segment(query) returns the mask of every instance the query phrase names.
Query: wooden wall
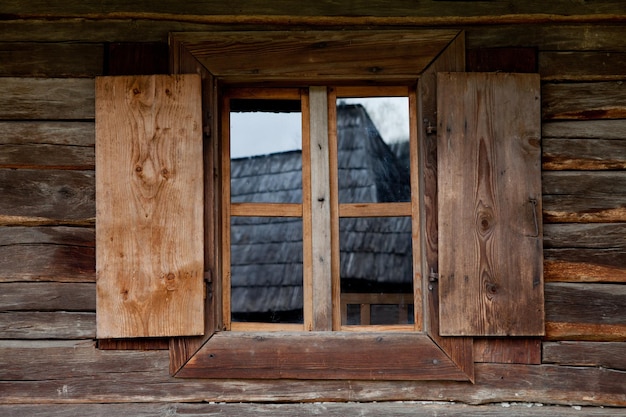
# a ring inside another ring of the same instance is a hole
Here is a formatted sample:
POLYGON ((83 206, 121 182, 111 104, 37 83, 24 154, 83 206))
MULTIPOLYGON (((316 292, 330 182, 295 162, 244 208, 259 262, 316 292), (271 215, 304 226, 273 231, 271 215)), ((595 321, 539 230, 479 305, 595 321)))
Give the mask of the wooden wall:
MULTIPOLYGON (((156 14, 142 15, 140 1, 125 9, 121 2, 114 15, 104 13, 89 2, 66 2, 61 6, 31 6, 12 1, 0 7, 0 259, 0 415, 216 415, 220 413, 274 415, 312 414, 344 415, 358 410, 366 415, 498 415, 509 402, 527 403, 506 408, 508 415, 570 415, 577 411, 571 407, 529 406, 540 403, 568 406, 626 406, 626 102, 626 27, 621 2, 607 2, 603 7, 578 6, 581 18, 563 18, 574 2, 556 2, 554 19, 538 14, 542 2, 526 2, 505 12, 494 2, 493 10, 454 1, 449 17, 437 19, 440 2, 426 2, 409 13, 401 7, 380 7, 377 19, 356 17, 368 2, 354 2, 355 9, 345 10, 334 2, 320 2, 321 11, 306 5, 299 20, 280 17, 283 13, 252 5, 245 19, 221 5, 212 15, 191 5, 186 15, 173 16, 167 1, 156 14), (467 49, 524 47, 536 49, 542 82, 544 234, 547 336, 542 340, 476 341, 476 383, 323 381, 230 381, 173 379, 168 375, 168 351, 104 351, 95 348, 94 123, 94 76, 108 73, 116 53, 116 42, 150 42, 152 50, 163 50, 169 31, 284 27, 293 22, 299 27, 362 26, 456 27, 466 29, 467 49), (284 402, 409 401, 403 404, 329 404, 287 405, 223 404, 219 402, 284 402), (328 9, 330 18, 312 18, 328 9), (456 406, 432 403, 454 401, 456 406)), ((586 408, 587 415, 620 415, 624 410, 586 408)))

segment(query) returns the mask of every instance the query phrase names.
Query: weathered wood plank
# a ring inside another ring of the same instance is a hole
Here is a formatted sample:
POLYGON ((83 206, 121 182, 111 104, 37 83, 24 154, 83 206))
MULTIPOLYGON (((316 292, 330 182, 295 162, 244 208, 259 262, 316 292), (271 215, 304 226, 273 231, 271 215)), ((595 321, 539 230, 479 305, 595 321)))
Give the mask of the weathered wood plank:
POLYGON ((542 86, 542 120, 564 120, 613 119, 626 118, 626 86, 622 81, 617 82, 554 83, 547 83, 542 86))
POLYGON ((95 236, 93 228, 71 227, 0 227, 0 282, 25 281, 91 282, 95 281, 95 236))
MULTIPOLYGON (((166 370, 168 365, 167 353, 156 351, 151 352, 119 351, 105 351, 97 349, 93 340, 1 340, 0 345, 0 380, 29 381, 94 376, 110 374, 128 374, 157 372, 166 370)), ((165 372, 161 372, 163 379, 167 380, 165 372)))
POLYGON ((480 406, 450 403, 416 402, 411 401, 404 403, 344 403, 259 404, 227 403, 214 404, 164 403, 94 404, 4 405, 0 405, 0 414, 16 417, 97 417, 124 416, 147 417, 174 417, 178 416, 193 417, 227 416, 238 417, 254 416, 291 417, 322 415, 329 417, 342 417, 352 415, 367 417, 387 416, 410 417, 495 417, 505 415, 509 417, 525 417, 536 416, 559 417, 587 416, 622 417, 624 410, 615 408, 555 406, 531 403, 505 403, 480 406))
POLYGON ((626 259, 626 250, 622 249, 605 249, 565 248, 563 249, 548 249, 544 250, 544 276, 546 281, 560 282, 626 282, 626 269, 624 259, 626 259))
POLYGON ((542 138, 576 138, 599 139, 626 139, 626 119, 619 119, 617 120, 595 120, 573 121, 566 121, 544 122, 542 125, 542 138))
POLYGON ((0 339, 91 339, 95 337, 96 321, 95 313, 77 312, 0 312, 0 339))
POLYGON ((543 362, 571 366, 599 366, 613 369, 626 370, 626 343, 622 342, 573 342, 563 341, 561 342, 545 342, 543 345, 543 362))
POLYGON ((0 76, 41 77, 91 77, 102 74, 103 66, 103 45, 90 43, 35 43, 31 42, 13 43, 1 42, 0 47, 0 76))
POLYGON ((539 54, 539 71, 543 81, 581 81, 622 80, 626 79, 626 53, 620 52, 582 52, 568 51, 562 52, 546 51, 539 54))
POLYGON ((585 24, 581 25, 562 25, 539 23, 528 25, 497 25, 486 27, 469 27, 466 32, 467 36, 468 48, 495 47, 536 47, 540 51, 605 51, 626 52, 626 39, 624 35, 624 27, 620 25, 585 24))
POLYGON ((43 282, 13 283, 4 282, 0 284, 0 311, 55 311, 59 310, 64 311, 91 311, 95 312, 95 283, 65 283, 43 282))
POLYGON ((544 171, 542 174, 542 195, 575 195, 583 197, 605 197, 613 195, 622 195, 626 194, 626 172, 622 171, 561 171, 544 171))
POLYGON ((534 364, 541 364, 541 338, 474 338, 474 362, 499 363, 534 364))
POLYGON ((90 120, 94 118, 94 79, 70 78, 28 78, 0 77, 0 91, 3 91, 3 99, 0 103, 0 119, 16 119, 75 120, 90 120))
POLYGON ((47 281, 70 282, 95 282, 95 252, 94 248, 68 246, 44 245, 9 246, 0 248, 0 281, 6 282, 17 281, 47 281))
POLYGON ((626 169, 626 140, 577 139, 568 139, 544 138, 542 141, 542 170, 597 170, 626 169))
POLYGON ((551 340, 591 340, 622 341, 626 340, 626 286, 614 284, 549 283, 545 285, 546 305, 546 337, 551 340))
POLYGON ((626 222, 626 194, 616 194, 603 197, 578 195, 574 196, 568 195, 543 195, 543 218, 545 223, 564 223, 568 222, 579 223, 605 223, 626 222))
POLYGON ((618 249, 622 250, 626 249, 626 224, 622 223, 601 223, 585 224, 564 223, 560 224, 548 224, 544 225, 544 248, 573 248, 606 249, 618 249))
POLYGON ((31 144, 64 145, 83 147, 93 147, 95 144, 95 124, 92 122, 68 122, 46 121, 0 121, 0 144, 28 145, 31 144))
MULTIPOLYGON (((80 373, 76 376, 14 381, 3 379, 0 383, 0 398, 4 404, 62 403, 149 402, 254 402, 379 401, 451 401, 479 404, 507 401, 518 402, 615 406, 626 406, 626 394, 623 389, 626 384, 626 373, 608 369, 542 365, 477 364, 476 384, 441 381, 402 381, 392 382, 370 381, 317 381, 295 380, 263 381, 207 380, 171 378, 163 368, 162 360, 148 358, 166 358, 167 352, 134 352, 145 356, 145 360, 135 359, 152 367, 144 371, 124 372, 122 378, 115 365, 110 372, 104 371, 83 375, 92 367, 101 365, 86 363, 81 369, 80 362, 74 362, 70 349, 61 360, 66 362, 65 368, 80 373)), ((46 349, 42 349, 39 355, 46 355, 46 349)), ((21 350, 16 348, 15 355, 19 355, 21 350)), ((55 368, 48 368, 53 375, 55 368)))
POLYGON ((35 144, 21 145, 10 145, 0 144, 0 168, 39 169, 84 170, 94 170, 95 166, 95 154, 93 147, 85 147, 35 144))
POLYGON ((96 127, 97 193, 96 251, 98 324, 98 338, 200 335, 204 331, 203 202, 202 153, 201 78, 194 74, 175 76, 126 76, 97 78, 96 85, 98 123, 96 127))
POLYGON ((442 335, 530 336, 543 334, 542 251, 541 202, 539 92, 539 78, 536 74, 480 73, 440 73, 437 80, 439 97, 437 106, 439 242, 440 331, 442 335))
POLYGON ((93 171, 36 170, 28 170, 0 169, 0 216, 15 216, 42 217, 56 220, 60 222, 67 221, 93 219, 95 215, 95 180, 93 171))
MULTIPOLYGON (((424 2, 413 6, 399 0, 355 0, 349 5, 326 0, 304 5, 277 2, 258 3, 253 0, 243 0, 238 2, 237 10, 245 11, 236 14, 252 16, 274 15, 285 16, 426 16, 434 17, 445 16, 498 16, 514 14, 565 15, 599 15, 620 16, 624 15, 623 5, 616 0, 607 0, 600 4, 574 3, 563 1, 556 1, 546 4, 538 0, 531 0, 518 4, 513 9, 509 3, 486 4, 473 2, 466 4, 442 4, 438 2, 424 2)), ((68 16, 115 16, 121 13, 128 13, 135 18, 148 17, 151 13, 169 15, 215 15, 228 16, 234 14, 232 8, 216 0, 180 5, 174 0, 163 1, 157 6, 145 0, 128 3, 121 0, 109 1, 105 13, 100 3, 94 0, 81 2, 74 0, 59 5, 39 2, 32 5, 21 6, 20 2, 10 1, 3 5, 0 12, 14 18, 27 18, 33 16, 42 16, 53 18, 68 16)))

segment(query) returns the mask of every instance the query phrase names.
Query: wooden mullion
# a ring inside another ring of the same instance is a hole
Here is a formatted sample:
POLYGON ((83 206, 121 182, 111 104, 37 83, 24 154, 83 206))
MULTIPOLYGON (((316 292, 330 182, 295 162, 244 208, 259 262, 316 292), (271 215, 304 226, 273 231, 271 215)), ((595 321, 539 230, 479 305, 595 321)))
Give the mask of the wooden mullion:
POLYGON ((303 204, 291 203, 230 203, 230 216, 248 216, 271 217, 302 217, 303 211, 303 204))
POLYGON ((311 220, 315 227, 311 230, 313 254, 312 258, 313 284, 313 330, 331 330, 332 326, 331 243, 331 202, 329 186, 330 182, 328 124, 327 100, 328 96, 326 87, 311 87, 309 91, 310 119, 311 179, 311 220))
POLYGON ((414 213, 411 202, 399 202, 397 203, 347 203, 339 204, 339 217, 387 217, 410 216, 414 213))

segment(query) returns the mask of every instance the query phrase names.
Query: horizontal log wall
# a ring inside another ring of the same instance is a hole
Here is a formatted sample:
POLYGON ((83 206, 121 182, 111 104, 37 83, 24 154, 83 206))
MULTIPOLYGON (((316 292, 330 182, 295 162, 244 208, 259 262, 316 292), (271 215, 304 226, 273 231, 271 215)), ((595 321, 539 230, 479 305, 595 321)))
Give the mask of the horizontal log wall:
MULTIPOLYGON (((477 2, 422 2, 410 9, 401 2, 352 2, 349 9, 340 2, 316 2, 279 13, 261 2, 241 3, 250 15, 238 18, 224 2, 182 4, 165 1, 153 15, 140 14, 145 2, 110 2, 116 15, 107 16, 94 2, 71 2, 44 6, 9 2, 0 6, 2 37, 0 44, 0 144, 0 415, 211 415, 225 412, 241 415, 349 414, 444 415, 501 415, 502 406, 471 406, 415 403, 360 406, 336 404, 283 405, 187 404, 192 402, 393 401, 455 401, 474 405, 501 402, 626 406, 626 376, 626 150, 626 30, 619 0, 593 8, 578 2, 523 2, 501 10, 500 4, 477 2), (95 348, 94 123, 93 76, 104 74, 113 42, 151 42, 164 47, 168 32, 233 29, 338 27, 347 24, 363 27, 455 27, 465 29, 468 49, 513 47, 536 48, 542 81, 543 147, 543 201, 547 331, 546 339, 517 342, 482 340, 475 341, 476 384, 431 382, 330 382, 182 380, 169 377, 167 351, 103 351, 95 348), (543 355, 529 354, 537 344, 543 344, 543 355), (278 15, 300 13, 300 19, 288 20, 278 15)), ((578 411, 568 407, 519 407, 505 408, 508 415, 573 415, 578 411)), ((621 410, 584 408, 585 415, 620 415, 621 410)))

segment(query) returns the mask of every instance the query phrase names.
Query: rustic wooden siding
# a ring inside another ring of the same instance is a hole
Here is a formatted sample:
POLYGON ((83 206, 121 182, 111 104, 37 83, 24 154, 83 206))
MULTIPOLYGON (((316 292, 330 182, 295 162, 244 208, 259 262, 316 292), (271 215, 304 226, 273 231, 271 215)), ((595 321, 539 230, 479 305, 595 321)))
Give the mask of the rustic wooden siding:
MULTIPOLYGON (((319 404, 270 406, 209 404, 184 404, 206 401, 224 402, 361 401, 453 401, 476 405, 506 401, 559 404, 626 406, 624 363, 626 352, 626 117, 626 33, 623 3, 616 0, 599 4, 572 2, 450 2, 442 15, 440 2, 423 2, 410 8, 402 2, 334 2, 317 2, 278 12, 268 3, 242 4, 249 16, 240 17, 223 2, 158 7, 155 14, 140 14, 148 7, 142 2, 113 2, 112 16, 90 2, 68 2, 49 5, 11 1, 0 6, 2 37, 0 41, 0 137, 0 415, 210 415, 219 413, 284 415, 319 412, 344 416, 357 409, 373 415, 383 414, 382 405, 319 404), (330 382, 182 380, 169 377, 167 351, 103 351, 95 348, 95 242, 93 77, 104 73, 110 42, 166 42, 168 32, 238 28, 251 28, 322 28, 337 25, 442 26, 466 29, 467 48, 535 47, 542 81, 543 125, 543 197, 547 338, 533 341, 543 345, 543 357, 527 357, 502 343, 476 342, 476 384, 437 382, 330 382), (280 18, 289 14, 300 15, 300 20, 280 18)), ((387 404, 383 411, 404 415, 499 415, 503 407, 409 403, 404 405, 387 404)), ((507 407, 507 415, 574 415, 577 411, 568 407, 507 407)), ((624 410, 584 408, 585 415, 621 415, 624 410)))

